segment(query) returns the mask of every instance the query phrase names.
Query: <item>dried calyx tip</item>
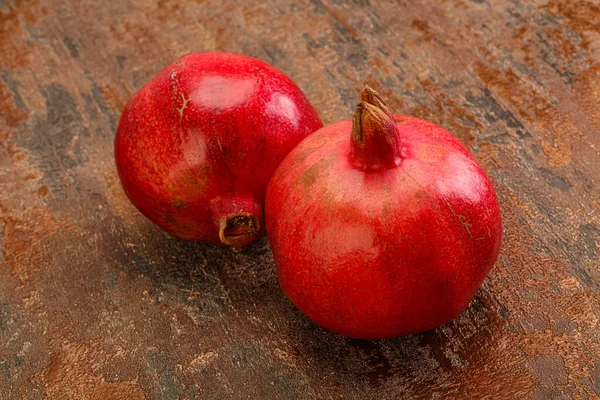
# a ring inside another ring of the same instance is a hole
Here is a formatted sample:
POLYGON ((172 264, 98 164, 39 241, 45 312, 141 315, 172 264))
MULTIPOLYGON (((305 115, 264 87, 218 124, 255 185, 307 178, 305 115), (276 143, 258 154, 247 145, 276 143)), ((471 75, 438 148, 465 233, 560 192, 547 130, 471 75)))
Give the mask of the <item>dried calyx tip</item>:
POLYGON ((355 164, 361 168, 376 169, 383 167, 394 167, 400 164, 400 139, 395 119, 378 92, 367 85, 361 91, 360 95, 361 101, 358 105, 352 121, 352 151, 355 164))
POLYGON ((378 108, 383 111, 391 118, 393 118, 392 114, 378 92, 373 89, 369 86, 365 85, 360 93, 361 103, 367 103, 372 105, 378 108))
POLYGON ((385 111, 369 102, 361 101, 357 106, 353 122, 353 133, 356 138, 362 141, 363 139, 363 133, 379 127, 385 126, 390 118, 385 112, 385 111))
POLYGON ((360 92, 361 101, 357 106, 353 119, 352 135, 362 142, 364 130, 374 127, 382 127, 389 123, 389 121, 394 121, 393 115, 384 102, 379 93, 366 84, 360 92))

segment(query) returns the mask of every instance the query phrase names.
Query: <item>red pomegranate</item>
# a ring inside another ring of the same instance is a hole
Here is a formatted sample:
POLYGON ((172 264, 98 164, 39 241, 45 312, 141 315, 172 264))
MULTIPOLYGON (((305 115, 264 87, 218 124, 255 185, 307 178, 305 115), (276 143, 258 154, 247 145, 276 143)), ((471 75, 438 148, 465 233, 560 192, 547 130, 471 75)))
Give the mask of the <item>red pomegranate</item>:
POLYGON ((312 320, 329 330, 356 338, 377 339, 396 337, 432 329, 451 320, 465 309, 496 260, 501 245, 501 218, 495 192, 487 176, 468 151, 452 134, 429 122, 411 117, 392 115, 377 93, 365 86, 353 121, 343 121, 326 126, 303 141, 285 158, 270 182, 266 198, 266 224, 275 260, 279 284, 291 301, 312 320))
POLYGON ((224 53, 194 53, 183 57, 163 70, 133 96, 123 111, 115 141, 115 155, 118 172, 127 196, 143 214, 171 235, 182 240, 221 243, 238 247, 248 244, 263 232, 263 205, 266 188, 270 178, 281 161, 301 140, 322 126, 320 119, 301 90, 282 72, 263 62, 246 56, 224 53))

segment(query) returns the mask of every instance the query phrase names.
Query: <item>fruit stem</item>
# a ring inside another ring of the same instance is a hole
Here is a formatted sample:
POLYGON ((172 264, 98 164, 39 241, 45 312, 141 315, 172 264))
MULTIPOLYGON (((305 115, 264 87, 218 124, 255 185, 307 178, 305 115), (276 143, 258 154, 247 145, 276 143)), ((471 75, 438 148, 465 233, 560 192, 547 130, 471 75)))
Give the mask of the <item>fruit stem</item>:
POLYGON ((215 223, 219 233, 219 238, 222 244, 237 247, 243 247, 251 243, 259 236, 261 227, 260 222, 261 211, 259 206, 251 199, 240 199, 224 198, 218 197, 211 202, 211 209, 215 223))
POLYGON ((361 92, 361 101, 358 105, 353 118, 351 138, 351 157, 354 165, 361 169, 395 168, 401 164, 401 139, 394 117, 379 94, 369 86, 365 86, 361 92))

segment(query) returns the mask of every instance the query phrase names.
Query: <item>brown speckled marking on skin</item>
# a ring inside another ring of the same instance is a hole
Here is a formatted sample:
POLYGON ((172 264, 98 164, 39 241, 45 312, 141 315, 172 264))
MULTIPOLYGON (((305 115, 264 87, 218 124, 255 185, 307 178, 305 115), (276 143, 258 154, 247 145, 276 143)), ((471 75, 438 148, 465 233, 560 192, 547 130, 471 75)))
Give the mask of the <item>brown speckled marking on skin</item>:
POLYGON ((328 165, 335 160, 336 156, 334 155, 331 157, 327 157, 320 160, 313 165, 305 171, 301 178, 299 183, 306 187, 309 191, 312 185, 318 180, 325 179, 327 178, 328 165))
POLYGON ((592 399, 600 397, 600 265, 599 151, 600 147, 600 31, 595 1, 544 1, 454 0, 410 2, 299 1, 276 0, 267 4, 232 4, 228 1, 119 2, 56 0, 8 0, 0 4, 0 344, 0 398, 113 398, 120 399, 157 398, 356 399, 474 399, 559 398, 592 399), (326 123, 351 118, 359 89, 367 83, 381 93, 395 112, 425 117, 453 132, 467 144, 495 183, 504 217, 504 245, 497 265, 469 307, 458 319, 439 329, 410 337, 379 342, 355 341, 322 330, 294 309, 279 291, 266 239, 241 250, 173 241, 144 219, 128 201, 119 184, 113 161, 113 131, 125 101, 154 74, 186 52, 210 50, 240 52, 275 64, 302 87, 326 123))

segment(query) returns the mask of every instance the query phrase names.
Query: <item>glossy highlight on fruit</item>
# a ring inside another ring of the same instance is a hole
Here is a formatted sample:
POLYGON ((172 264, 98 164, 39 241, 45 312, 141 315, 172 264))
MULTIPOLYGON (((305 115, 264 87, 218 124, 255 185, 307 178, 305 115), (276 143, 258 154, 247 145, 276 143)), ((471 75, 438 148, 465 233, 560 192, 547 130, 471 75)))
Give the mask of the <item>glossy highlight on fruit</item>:
POLYGON ((490 180, 461 142, 450 133, 430 122, 406 116, 392 115, 378 94, 369 87, 364 87, 353 121, 342 121, 324 127, 303 141, 285 158, 270 182, 266 198, 266 225, 275 260, 279 284, 286 295, 299 309, 318 324, 332 331, 356 338, 379 339, 402 336, 435 328, 451 320, 464 310, 494 264, 500 250, 502 225, 498 202, 490 180))
POLYGON ((120 179, 128 198, 149 219, 176 238, 189 241, 203 241, 240 247, 246 245, 264 232, 263 216, 265 191, 270 178, 281 161, 301 140, 322 126, 320 119, 302 91, 282 72, 264 62, 245 56, 226 53, 194 53, 183 57, 163 70, 130 99, 123 112, 115 140, 115 158, 120 179))

